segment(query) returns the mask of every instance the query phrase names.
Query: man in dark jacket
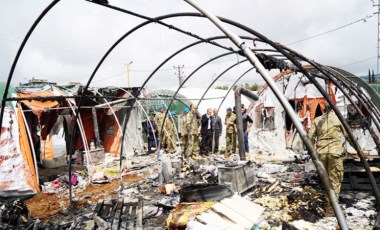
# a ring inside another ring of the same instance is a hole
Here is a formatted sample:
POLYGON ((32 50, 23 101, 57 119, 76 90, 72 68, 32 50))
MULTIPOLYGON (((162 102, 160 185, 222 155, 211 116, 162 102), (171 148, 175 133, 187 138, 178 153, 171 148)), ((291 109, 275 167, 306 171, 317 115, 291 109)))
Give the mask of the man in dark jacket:
POLYGON ((213 132, 213 153, 217 153, 219 150, 219 141, 222 131, 222 122, 221 118, 218 114, 218 110, 219 109, 215 108, 213 110, 213 116, 212 114, 213 120, 213 126, 212 124, 213 132))
POLYGON ((213 132, 212 125, 213 124, 212 109, 210 108, 208 108, 206 114, 202 115, 201 120, 201 138, 202 136, 201 145, 201 154, 208 154, 210 151, 211 153, 211 148, 213 132))
POLYGON ((243 104, 241 109, 242 113, 242 120, 244 136, 244 144, 245 152, 248 153, 249 151, 249 144, 248 135, 250 131, 251 126, 253 122, 253 121, 247 113, 246 111, 247 111, 243 104))
POLYGON ((159 145, 160 139, 158 134, 158 127, 155 121, 154 117, 155 113, 153 112, 149 114, 149 120, 147 120, 144 126, 144 132, 147 136, 148 148, 148 153, 151 154, 152 152, 152 147, 155 140, 156 143, 156 149, 159 145))

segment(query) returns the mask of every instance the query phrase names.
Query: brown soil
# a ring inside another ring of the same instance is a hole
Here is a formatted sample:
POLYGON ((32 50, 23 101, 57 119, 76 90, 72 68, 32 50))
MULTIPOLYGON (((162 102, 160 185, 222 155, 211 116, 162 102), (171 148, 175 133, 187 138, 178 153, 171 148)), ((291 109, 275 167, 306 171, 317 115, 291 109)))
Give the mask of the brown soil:
MULTIPOLYGON (((63 210, 67 209, 70 203, 68 198, 55 194, 50 194, 40 193, 25 201, 26 204, 32 216, 40 219, 44 221, 51 217, 59 214, 63 210)), ((109 183, 105 184, 91 184, 84 190, 75 194, 76 198, 80 199, 77 206, 76 208, 79 209, 84 205, 93 203, 103 198, 112 196, 117 194, 116 190, 120 187, 120 180, 114 180, 109 183), (81 199, 83 197, 90 197, 86 199, 81 199)), ((123 182, 128 183, 133 183, 145 178, 149 175, 146 173, 141 175, 131 174, 123 177, 123 182)))

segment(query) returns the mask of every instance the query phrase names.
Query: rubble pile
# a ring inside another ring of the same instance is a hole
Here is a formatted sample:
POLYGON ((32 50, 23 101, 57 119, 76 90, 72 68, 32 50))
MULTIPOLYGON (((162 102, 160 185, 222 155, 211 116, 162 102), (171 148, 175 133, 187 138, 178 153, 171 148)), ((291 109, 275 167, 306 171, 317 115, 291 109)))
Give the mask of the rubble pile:
MULTIPOLYGON (((335 229, 338 223, 334 217, 324 217, 326 197, 315 174, 309 164, 291 162, 279 164, 261 161, 257 163, 250 161, 242 163, 227 159, 220 155, 211 155, 198 160, 182 160, 178 154, 167 154, 162 152, 158 161, 151 155, 139 155, 127 160, 128 169, 122 172, 122 183, 113 171, 103 171, 108 178, 105 183, 89 185, 84 189, 74 187, 74 207, 70 208, 67 191, 52 193, 42 193, 26 201, 29 212, 26 206, 9 204, 15 207, 22 207, 17 215, 18 221, 26 218, 30 223, 37 224, 43 229, 110 229, 117 224, 121 228, 127 225, 137 227, 138 202, 142 206, 141 225, 146 229, 228 229, 232 228, 241 229, 335 229), (220 173, 226 173, 223 177, 231 172, 236 172, 239 178, 239 169, 249 173, 253 168, 255 173, 255 186, 241 187, 233 187, 233 177, 230 182, 224 184, 220 173), (22 213, 30 213, 35 216, 31 218, 22 213), (130 206, 129 213, 125 208, 130 206), (240 188, 240 192, 232 191, 240 188)), ((374 196, 364 192, 342 191, 340 203, 344 211, 350 228, 355 229, 372 229, 376 216, 374 196)), ((7 226, 15 221, 5 221, 12 209, 1 207, 2 225, 7 226)), ((67 179, 64 173, 58 180, 67 179)), ((74 173, 80 178, 84 173, 74 173)))

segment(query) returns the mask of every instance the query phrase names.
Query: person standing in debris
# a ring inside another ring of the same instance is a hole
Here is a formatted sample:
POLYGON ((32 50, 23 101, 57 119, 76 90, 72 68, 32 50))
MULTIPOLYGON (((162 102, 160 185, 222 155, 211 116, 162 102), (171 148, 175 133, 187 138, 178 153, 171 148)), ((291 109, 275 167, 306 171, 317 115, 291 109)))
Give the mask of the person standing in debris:
POLYGON ((158 135, 159 133, 157 125, 155 121, 154 122, 155 116, 155 112, 151 112, 149 115, 149 121, 148 119, 144 126, 144 132, 147 136, 148 148, 148 153, 151 154, 152 152, 153 143, 155 142, 156 149, 159 145, 159 140, 160 140, 158 135))
POLYGON ((183 111, 183 115, 182 113, 180 120, 181 132, 181 146, 183 160, 187 158, 187 153, 189 142, 189 134, 187 131, 186 125, 187 123, 187 115, 189 112, 190 111, 189 108, 186 107, 183 111))
POLYGON ((222 122, 221 118, 218 114, 218 110, 219 109, 215 108, 213 110, 213 120, 214 124, 213 125, 213 153, 217 153, 219 150, 219 139, 221 135, 222 131, 222 122))
POLYGON ((235 121, 236 123, 236 115, 233 113, 231 108, 229 106, 227 109, 227 113, 225 118, 226 132, 226 157, 229 157, 231 154, 236 152, 236 134, 237 134, 236 130, 236 126, 235 121))
POLYGON ((242 111, 242 121, 244 136, 244 148, 246 153, 250 152, 249 151, 249 144, 248 135, 250 131, 253 121, 247 113, 247 111, 245 107, 244 109, 244 104, 242 104, 241 113, 242 111))
MULTIPOLYGON (((341 141, 341 137, 343 134, 345 138, 351 145, 351 141, 346 132, 343 126, 334 112, 328 104, 325 108, 325 113, 321 116, 317 117, 313 122, 310 130, 308 135, 310 139, 315 146, 320 160, 323 164, 329 176, 330 180, 337 197, 339 197, 344 170, 343 164, 344 154, 344 148, 341 141)), ((332 207, 329 202, 326 211, 326 216, 333 216, 333 211, 332 207)))
POLYGON ((186 128, 189 135, 189 143, 190 141, 189 151, 190 157, 193 159, 199 159, 199 118, 198 118, 195 105, 192 104, 190 107, 190 111, 187 115, 186 120, 186 128))
POLYGON ((165 116, 164 110, 164 106, 163 105, 159 105, 158 108, 158 112, 156 114, 155 119, 155 123, 156 123, 158 127, 158 131, 160 136, 159 135, 161 142, 161 148, 165 147, 163 146, 166 142, 165 136, 165 131, 166 130, 162 131, 164 118, 165 116))
POLYGON ((212 109, 210 108, 208 108, 206 114, 202 115, 201 120, 201 135, 202 139, 201 140, 201 154, 202 154, 206 155, 211 152, 212 138, 212 133, 213 127, 212 127, 214 123, 212 115, 212 109))
POLYGON ((166 144, 166 152, 170 153, 174 153, 175 152, 176 140, 175 125, 174 123, 173 116, 176 114, 172 111, 171 110, 168 114, 167 121, 166 119, 165 125, 165 129, 164 131, 166 135, 165 134, 166 144))

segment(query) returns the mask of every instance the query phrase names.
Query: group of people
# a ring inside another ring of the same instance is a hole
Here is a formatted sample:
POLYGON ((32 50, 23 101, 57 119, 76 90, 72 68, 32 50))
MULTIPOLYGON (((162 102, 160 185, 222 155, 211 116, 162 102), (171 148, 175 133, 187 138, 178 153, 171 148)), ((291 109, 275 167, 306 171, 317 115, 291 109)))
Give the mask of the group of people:
MULTIPOLYGON (((231 107, 227 107, 226 116, 223 124, 221 118, 218 114, 218 109, 214 109, 208 108, 205 114, 199 117, 195 106, 191 104, 190 108, 185 108, 180 118, 180 129, 182 156, 186 158, 190 157, 195 159, 210 153, 218 153, 219 149, 219 139, 221 135, 224 123, 226 131, 226 150, 228 155, 236 152, 236 138, 237 134, 236 119, 236 115, 231 107)), ((309 124, 307 128, 309 138, 315 146, 321 161, 327 171, 335 193, 339 196, 341 184, 343 179, 343 167, 344 149, 341 143, 341 135, 344 135, 346 140, 351 144, 351 141, 338 118, 330 107, 326 105, 325 112, 322 116, 316 117, 311 125, 309 124)), ((168 117, 164 123, 165 112, 163 107, 161 106, 156 114, 151 112, 148 123, 144 126, 144 131, 147 135, 148 143, 148 150, 151 154, 154 141, 156 141, 156 145, 166 149, 170 153, 175 152, 176 141, 176 129, 173 120, 174 112, 168 111, 168 117)), ((244 138, 244 147, 246 152, 249 152, 248 139, 248 135, 253 121, 247 113, 246 109, 242 104, 242 119, 244 138)), ((328 215, 333 215, 332 207, 329 204, 327 210, 328 215)))
MULTIPOLYGON (((226 129, 226 151, 228 156, 236 152, 237 129, 236 124, 236 116, 232 108, 228 107, 224 123, 218 114, 218 108, 208 108, 205 114, 199 117, 196 106, 191 105, 183 110, 183 114, 179 117, 180 121, 180 130, 182 155, 185 159, 189 157, 195 159, 205 156, 211 153, 219 153, 219 141, 223 128, 223 123, 226 129)), ((174 153, 176 144, 176 129, 173 118, 175 113, 169 110, 167 118, 164 123, 165 113, 164 106, 159 106, 157 113, 153 112, 149 113, 149 119, 144 126, 144 132, 147 136, 148 148, 148 152, 152 154, 152 148, 154 144, 169 153, 174 153)), ((242 119, 244 138, 244 146, 245 152, 249 152, 248 134, 252 125, 253 121, 246 112, 246 108, 242 104, 242 119)))

